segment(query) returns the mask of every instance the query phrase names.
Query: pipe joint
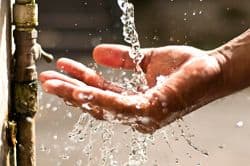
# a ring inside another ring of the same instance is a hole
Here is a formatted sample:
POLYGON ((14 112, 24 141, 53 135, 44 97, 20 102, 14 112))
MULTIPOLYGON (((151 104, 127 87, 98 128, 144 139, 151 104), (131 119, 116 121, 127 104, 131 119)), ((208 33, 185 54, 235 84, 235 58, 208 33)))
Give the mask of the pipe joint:
POLYGON ((24 2, 22 3, 15 3, 13 9, 13 18, 15 26, 16 24, 17 29, 21 29, 23 30, 36 27, 37 25, 38 27, 38 5, 35 3, 24 3, 29 1, 21 1, 19 2, 24 2))

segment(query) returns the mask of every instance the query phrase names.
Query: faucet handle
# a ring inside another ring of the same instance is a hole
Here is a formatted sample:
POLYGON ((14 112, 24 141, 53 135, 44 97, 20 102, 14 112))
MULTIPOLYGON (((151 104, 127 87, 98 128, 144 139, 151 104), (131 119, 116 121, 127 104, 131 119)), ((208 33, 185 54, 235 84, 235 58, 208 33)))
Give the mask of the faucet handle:
POLYGON ((50 61, 51 63, 54 59, 53 55, 46 52, 42 49, 42 46, 40 50, 41 52, 40 51, 41 55, 41 58, 44 58, 46 62, 50 63, 50 61))
POLYGON ((47 62, 49 63, 53 61, 54 59, 53 55, 48 53, 44 51, 39 43, 35 43, 34 47, 35 45, 35 55, 37 55, 33 58, 35 58, 35 62, 36 61, 42 58, 47 62))

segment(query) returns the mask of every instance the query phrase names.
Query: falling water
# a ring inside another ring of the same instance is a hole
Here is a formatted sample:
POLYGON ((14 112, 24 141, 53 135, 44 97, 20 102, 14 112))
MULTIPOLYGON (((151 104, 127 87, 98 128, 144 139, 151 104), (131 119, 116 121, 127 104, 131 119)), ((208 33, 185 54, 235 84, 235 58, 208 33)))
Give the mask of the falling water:
POLYGON ((128 0, 118 0, 118 4, 122 12, 121 21, 123 25, 123 31, 124 41, 131 45, 131 48, 129 54, 130 58, 132 59, 136 66, 135 71, 132 76, 133 76, 131 80, 129 82, 132 86, 132 91, 133 89, 136 93, 139 89, 145 89, 147 84, 143 71, 140 65, 144 57, 144 55, 141 51, 141 47, 137 31, 136 30, 135 22, 134 7, 132 3, 128 2, 128 0))
MULTIPOLYGON (((132 74, 132 78, 131 80, 127 82, 130 87, 132 86, 131 90, 132 90, 136 92, 139 90, 148 88, 147 87, 147 82, 144 75, 143 71, 140 65, 144 57, 144 55, 141 51, 141 47, 137 31, 136 32, 135 20, 134 5, 127 0, 117 0, 118 4, 122 12, 121 21, 123 25, 123 31, 124 41, 131 45, 131 48, 129 54, 130 58, 132 59, 136 66, 135 71, 136 72, 132 74)), ((150 136, 148 135, 141 134, 135 131, 134 130, 132 134, 131 145, 131 150, 129 155, 129 159, 127 165, 130 166, 139 166, 145 164, 147 160, 147 146, 148 140, 150 136)))
MULTIPOLYGON (((147 83, 142 69, 140 65, 144 57, 141 51, 141 48, 137 32, 136 32, 134 12, 134 7, 132 3, 130 3, 126 0, 118 0, 118 4, 121 8, 122 12, 121 20, 123 24, 123 31, 124 41, 130 44, 131 48, 129 54, 130 58, 132 59, 136 66, 135 71, 132 75, 132 79, 128 81, 129 80, 123 81, 126 82, 125 87, 138 93, 138 90, 142 90, 147 88, 147 83)), ((154 137, 150 135, 141 134, 135 131, 132 132, 132 133, 129 157, 128 158, 128 162, 124 165, 131 166, 139 166, 145 164, 147 160, 147 145, 150 140, 154 137)), ((113 128, 111 124, 107 125, 102 124, 102 138, 103 144, 101 149, 102 155, 101 153, 102 165, 109 165, 116 166, 117 164, 112 153, 114 149, 111 145, 112 145, 113 128)), ((75 126, 73 131, 69 135, 72 140, 83 141, 92 134, 87 132, 87 130, 91 132, 91 130, 86 129, 92 126, 88 123, 86 125, 86 115, 82 115, 78 122, 75 126), (85 122, 84 127, 82 122, 85 122)), ((89 159, 88 163, 92 162, 91 161, 90 152, 86 155, 89 155, 89 159)), ((83 105, 82 108, 86 109, 86 105, 83 105)), ((91 146, 91 139, 90 141, 88 146, 91 146)))

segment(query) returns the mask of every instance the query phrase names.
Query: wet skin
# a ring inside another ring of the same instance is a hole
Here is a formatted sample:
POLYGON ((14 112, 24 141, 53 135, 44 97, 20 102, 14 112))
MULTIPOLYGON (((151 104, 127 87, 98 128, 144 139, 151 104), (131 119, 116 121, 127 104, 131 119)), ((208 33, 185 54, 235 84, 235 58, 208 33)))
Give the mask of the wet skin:
MULTIPOLYGON (((107 81, 95 71, 73 60, 62 58, 57 61, 57 69, 67 74, 67 75, 54 71, 46 71, 40 74, 40 80, 45 91, 56 95, 80 107, 84 103, 88 103, 94 108, 89 113, 98 119, 102 119, 107 111, 112 113, 118 119, 124 119, 123 117, 135 118, 135 122, 131 123, 123 121, 126 125, 131 125, 141 132, 147 133, 151 133, 160 128, 212 101, 250 85, 250 79, 248 78, 250 59, 245 58, 246 51, 250 50, 250 46, 244 44, 250 42, 250 31, 249 31, 225 45, 217 49, 210 51, 205 51, 187 46, 169 46, 157 48, 143 49, 145 57, 140 65, 145 73, 149 88, 144 92, 137 94, 128 92, 129 95, 123 95, 126 90, 115 83, 107 81), (164 76, 164 78, 157 82, 158 76, 164 76), (234 81, 236 77, 240 81, 234 81), (228 56, 234 54, 238 56, 228 56), (241 79, 245 79, 243 84, 241 79), (240 69, 237 65, 241 65, 240 69), (233 48, 237 45, 236 49, 233 48)), ((93 52, 93 58, 98 64, 114 68, 128 69, 133 70, 135 66, 129 56, 129 47, 118 45, 106 45, 98 45, 93 52)))

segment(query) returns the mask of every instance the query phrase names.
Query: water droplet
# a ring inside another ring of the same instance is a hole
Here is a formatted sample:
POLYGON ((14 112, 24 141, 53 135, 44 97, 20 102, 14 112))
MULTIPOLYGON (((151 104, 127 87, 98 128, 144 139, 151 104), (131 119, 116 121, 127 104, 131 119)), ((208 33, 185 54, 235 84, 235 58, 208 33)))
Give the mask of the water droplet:
POLYGON ((57 107, 53 107, 52 110, 54 112, 55 112, 59 109, 57 107))
POLYGON ((176 164, 180 164, 179 161, 179 159, 177 157, 175 161, 176 164))
POLYGON ((64 101, 64 103, 68 106, 74 106, 71 102, 67 101, 64 101))
POLYGON ((40 106, 40 107, 41 112, 44 108, 44 106, 40 106))
POLYGON ((49 103, 46 104, 46 109, 49 109, 51 106, 51 104, 49 103))
POLYGON ((224 145, 219 145, 218 148, 223 149, 224 147, 224 145))
POLYGON ((238 121, 236 124, 237 127, 239 128, 243 127, 244 123, 243 121, 238 121))
POLYGON ((91 95, 89 95, 87 99, 90 101, 91 100, 95 97, 91 95))
POLYGON ((140 110, 141 108, 140 104, 137 104, 136 107, 136 109, 140 110))
POLYGON ((61 155, 59 157, 64 160, 67 160, 71 157, 69 155, 65 154, 61 155))
POLYGON ((57 138, 57 135, 54 135, 53 138, 55 140, 57 140, 58 136, 57 138))
POLYGON ((81 105, 82 109, 86 110, 87 111, 92 111, 92 110, 91 106, 87 103, 85 103, 81 105))
POLYGON ((138 119, 142 124, 147 125, 150 123, 151 119, 148 117, 139 117, 138 119))
POLYGON ((76 166, 82 166, 82 160, 78 160, 76 163, 76 166))
POLYGON ((68 118, 72 118, 72 113, 70 112, 68 112, 67 115, 68 118))
POLYGON ((83 94, 84 93, 79 93, 78 95, 78 99, 82 100, 87 98, 88 97, 83 94))
POLYGON ((47 148, 43 145, 45 144, 41 144, 39 150, 43 152, 45 152, 47 148))

